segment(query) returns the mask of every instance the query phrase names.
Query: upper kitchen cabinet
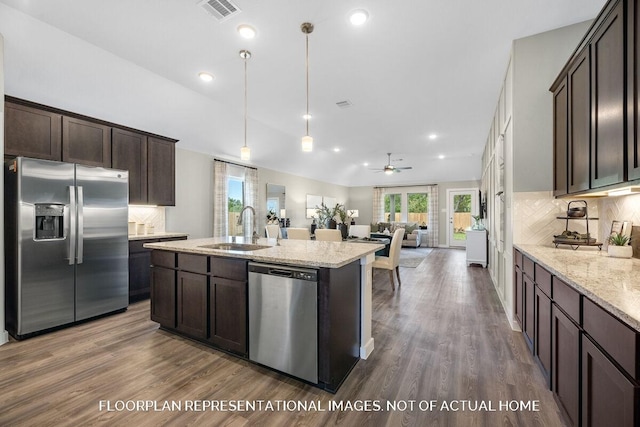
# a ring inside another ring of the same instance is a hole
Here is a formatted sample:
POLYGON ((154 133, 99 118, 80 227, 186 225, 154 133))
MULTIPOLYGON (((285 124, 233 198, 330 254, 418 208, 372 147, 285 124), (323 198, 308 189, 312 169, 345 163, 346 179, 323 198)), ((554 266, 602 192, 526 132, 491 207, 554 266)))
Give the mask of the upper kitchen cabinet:
POLYGON ((637 35, 635 3, 621 0, 611 0, 603 9, 552 86, 554 109, 554 195, 559 196, 566 194, 573 195, 599 191, 631 179, 639 179, 637 145, 633 146, 638 128, 629 120, 634 119, 637 124, 637 73, 635 69, 635 57, 638 46, 636 41, 637 35), (567 171, 567 190, 565 194, 562 178, 567 171), (633 153, 635 153, 636 176, 633 175, 633 153), (563 105, 565 91, 567 99, 566 112, 563 105), (625 151, 629 150, 629 160, 627 165, 625 151), (566 132, 562 126, 567 122, 566 132), (631 68, 625 71, 628 63, 631 68))
POLYGON ((16 98, 5 96, 5 156, 20 156, 59 161, 126 170, 129 172, 129 204, 135 204, 169 206, 175 206, 175 140, 74 113, 16 98))
POLYGON ((137 133, 117 128, 113 128, 111 145, 112 149, 112 164, 113 168, 127 170, 129 173, 129 204, 147 204, 147 176, 146 172, 147 162, 147 136, 137 133))
POLYGON ((568 171, 568 179, 569 193, 575 193, 581 191, 588 190, 590 186, 590 136, 591 110, 590 106, 591 82, 590 76, 591 64, 589 47, 586 47, 578 57, 568 73, 568 104, 569 108, 568 115, 569 119, 568 134, 568 161, 565 167, 568 171))
POLYGON ((148 203, 157 205, 170 206, 175 206, 175 142, 149 136, 147 146, 147 165, 148 203))
POLYGON ((62 160, 66 162, 77 163, 92 166, 107 167, 111 167, 111 128, 102 124, 71 117, 63 116, 62 121, 63 136, 62 139, 62 160))
POLYGON ((593 60, 591 94, 592 98, 591 145, 591 188, 597 188, 608 185, 621 183, 624 179, 625 117, 624 113, 625 93, 625 87, 624 2, 619 0, 617 5, 601 24, 590 43, 593 60))
POLYGON ((60 114, 12 102, 6 100, 5 105, 5 155, 14 156, 23 156, 49 160, 61 161, 62 125, 62 115, 60 114))
POLYGON ((114 127, 112 131, 112 163, 114 168, 129 170, 129 204, 144 204, 164 206, 175 206, 175 141, 161 138, 156 136, 149 136, 139 133, 114 127))
POLYGON ((567 80, 566 77, 554 91, 553 96, 554 101, 553 105, 554 115, 554 120, 553 124, 554 130, 554 196, 561 196, 567 194, 568 184, 568 164, 567 160, 568 150, 568 117, 567 80))
POLYGON ((627 64, 627 113, 628 117, 627 150, 627 165, 628 179, 633 180, 640 179, 640 147, 638 141, 640 126, 640 107, 639 103, 640 79, 640 6, 634 1, 628 3, 627 24, 628 50, 627 55, 628 59, 627 64))

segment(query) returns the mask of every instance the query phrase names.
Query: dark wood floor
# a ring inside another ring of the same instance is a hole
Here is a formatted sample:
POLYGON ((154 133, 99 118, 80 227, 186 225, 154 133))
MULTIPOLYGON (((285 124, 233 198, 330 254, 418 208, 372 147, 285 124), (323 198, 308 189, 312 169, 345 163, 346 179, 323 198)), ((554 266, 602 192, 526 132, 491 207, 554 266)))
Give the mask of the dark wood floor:
POLYGON ((485 268, 466 267, 464 251, 435 249, 418 268, 401 268, 402 287, 391 293, 386 270, 374 274, 373 319, 374 353, 358 363, 338 393, 333 395, 244 361, 160 330, 149 318, 149 302, 135 303, 124 313, 20 342, 13 341, 0 347, 0 426, 117 425, 200 425, 411 426, 562 426, 556 405, 520 334, 510 330, 485 268), (323 410, 155 411, 100 411, 100 401, 109 401, 113 405, 139 400, 156 402, 160 407, 164 402, 209 401, 227 403, 242 401, 316 405, 323 410), (499 404, 504 401, 539 401, 539 411, 499 411, 499 404), (348 405, 379 404, 383 411, 329 410, 331 401, 348 405), (483 403, 496 411, 442 410, 443 402, 462 408, 462 400, 471 401, 472 406, 483 403), (387 410, 387 402, 410 405, 415 400, 414 410, 387 410), (435 410, 419 410, 418 402, 436 400, 435 410))

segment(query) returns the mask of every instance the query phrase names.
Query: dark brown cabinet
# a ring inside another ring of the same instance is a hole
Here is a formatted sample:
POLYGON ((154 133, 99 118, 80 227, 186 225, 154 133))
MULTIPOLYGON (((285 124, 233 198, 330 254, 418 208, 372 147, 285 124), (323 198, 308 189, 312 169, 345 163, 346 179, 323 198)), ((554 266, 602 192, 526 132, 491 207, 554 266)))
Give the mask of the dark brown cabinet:
POLYGON ((553 303, 551 316, 552 328, 552 389, 569 425, 574 426, 579 426, 579 407, 580 401, 579 390, 580 332, 579 327, 553 303))
POLYGON ((523 315, 524 311, 523 300, 523 291, 522 272, 517 266, 514 270, 514 311, 515 317, 519 323, 522 328, 523 326, 523 321, 524 317, 523 315))
POLYGON ((140 240, 133 240, 129 242, 129 302, 131 303, 150 298, 151 282, 151 249, 144 248, 144 243, 150 243, 164 241, 181 240, 185 240, 186 236, 182 237, 158 238, 151 238, 140 240))
POLYGON ((71 162, 92 166, 110 167, 129 171, 129 203, 168 206, 175 206, 175 140, 132 129, 62 110, 7 96, 5 100, 5 156, 23 156, 41 159, 71 162))
POLYGON ((209 299, 209 326, 210 332, 209 341, 223 349, 244 355, 248 354, 247 341, 248 337, 247 310, 248 299, 247 282, 248 277, 246 260, 217 257, 211 257, 211 271, 209 299))
POLYGON ((100 167, 111 167, 111 128, 108 126, 72 117, 62 116, 62 161, 100 167))
POLYGON ((522 292, 524 316, 522 328, 528 345, 533 348, 535 312, 534 311, 534 302, 535 298, 534 291, 534 281, 526 274, 522 274, 522 292))
POLYGON ((147 204, 147 179, 146 175, 147 155, 147 137, 141 134, 117 128, 112 128, 112 162, 113 168, 125 170, 129 171, 129 204, 147 204))
POLYGON ((160 323, 163 327, 176 328, 176 270, 154 265, 152 272, 151 301, 151 320, 160 323))
POLYGON ((640 419, 639 413, 640 399, 639 387, 627 378, 598 348, 587 336, 583 334, 582 341, 582 423, 586 426, 608 426, 631 427, 637 426, 640 419))
POLYGON ((624 178, 625 120, 625 71, 624 2, 619 0, 617 5, 601 24, 590 43, 593 62, 591 93, 592 98, 591 143, 591 189, 622 182, 624 178))
POLYGON ((157 138, 149 137, 147 144, 147 177, 148 195, 147 200, 148 204, 153 204, 167 206, 171 206, 175 205, 175 143, 157 138))
POLYGON ((209 323, 210 335, 209 340, 221 348, 245 355, 247 354, 247 282, 222 278, 214 276, 210 278, 209 305, 209 312, 210 316, 209 323))
POLYGON ((177 329, 190 336, 203 339, 207 337, 207 294, 208 276, 201 274, 192 273, 178 270, 177 277, 177 329))
POLYGON ((5 101, 5 155, 14 156, 23 156, 49 160, 61 161, 62 127, 62 115, 60 114, 12 102, 5 101))
POLYGON ((537 285, 535 288, 535 326, 534 355, 537 357, 548 385, 550 385, 551 363, 551 300, 537 285))
POLYGON ((589 189, 590 181, 590 125, 591 121, 590 94, 591 80, 590 51, 588 45, 568 71, 568 114, 569 118, 568 137, 568 156, 567 163, 569 194, 589 189))
POLYGON ((628 2, 627 21, 627 37, 628 41, 627 68, 627 121, 628 125, 627 134, 627 171, 629 180, 635 180, 640 179, 640 146, 639 142, 640 122, 640 100, 639 96, 640 88, 640 5, 634 1, 628 2))
POLYGON ((567 79, 566 76, 553 93, 553 104, 554 118, 553 122, 554 142, 554 196, 561 196, 567 194, 568 186, 568 96, 567 79))

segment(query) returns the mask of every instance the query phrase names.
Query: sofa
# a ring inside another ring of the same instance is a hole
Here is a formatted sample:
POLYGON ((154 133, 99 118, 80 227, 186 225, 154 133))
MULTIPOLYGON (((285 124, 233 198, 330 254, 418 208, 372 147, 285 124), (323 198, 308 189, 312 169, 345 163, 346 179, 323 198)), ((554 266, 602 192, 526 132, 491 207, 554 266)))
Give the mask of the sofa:
POLYGON ((386 222, 379 222, 379 223, 371 225, 372 233, 378 232, 379 233, 384 233, 387 229, 390 235, 392 235, 396 229, 401 228, 405 229, 404 238, 402 242, 402 247, 413 247, 415 248, 420 247, 421 243, 420 235, 418 231, 421 227, 416 223, 386 222))

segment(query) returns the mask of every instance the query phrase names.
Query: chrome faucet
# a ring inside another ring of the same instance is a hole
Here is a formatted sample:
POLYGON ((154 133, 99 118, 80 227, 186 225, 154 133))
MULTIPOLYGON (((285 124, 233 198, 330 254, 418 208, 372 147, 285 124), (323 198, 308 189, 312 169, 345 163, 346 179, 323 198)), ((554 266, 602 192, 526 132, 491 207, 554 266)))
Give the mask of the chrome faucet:
POLYGON ((249 209, 253 214, 253 219, 252 228, 253 232, 252 237, 252 243, 256 243, 259 237, 256 232, 255 225, 256 214, 255 210, 252 206, 248 205, 241 210, 238 218, 237 225, 239 226, 243 224, 243 215, 245 211, 245 210, 249 209))

